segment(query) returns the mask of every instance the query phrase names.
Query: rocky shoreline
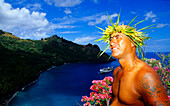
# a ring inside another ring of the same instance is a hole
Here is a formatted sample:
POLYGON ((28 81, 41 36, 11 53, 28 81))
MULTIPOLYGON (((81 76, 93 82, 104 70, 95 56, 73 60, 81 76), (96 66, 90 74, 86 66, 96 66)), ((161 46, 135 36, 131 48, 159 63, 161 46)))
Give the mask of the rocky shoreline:
POLYGON ((27 88, 33 85, 37 82, 38 82, 39 76, 38 78, 30 83, 23 87, 22 88, 21 90, 15 92, 9 100, 7 100, 7 103, 6 101, 5 106, 9 106, 8 105, 18 93, 18 92, 23 91, 27 88))

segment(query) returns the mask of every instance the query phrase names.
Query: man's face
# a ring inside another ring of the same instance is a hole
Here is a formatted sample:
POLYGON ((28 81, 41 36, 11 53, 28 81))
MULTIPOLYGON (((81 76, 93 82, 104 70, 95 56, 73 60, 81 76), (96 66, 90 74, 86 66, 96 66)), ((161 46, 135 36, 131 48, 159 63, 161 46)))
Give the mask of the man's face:
POLYGON ((125 54, 128 54, 131 49, 132 45, 129 39, 122 33, 120 33, 116 32, 115 35, 111 35, 110 42, 110 47, 112 52, 112 56, 118 59, 123 57, 127 55, 125 54))

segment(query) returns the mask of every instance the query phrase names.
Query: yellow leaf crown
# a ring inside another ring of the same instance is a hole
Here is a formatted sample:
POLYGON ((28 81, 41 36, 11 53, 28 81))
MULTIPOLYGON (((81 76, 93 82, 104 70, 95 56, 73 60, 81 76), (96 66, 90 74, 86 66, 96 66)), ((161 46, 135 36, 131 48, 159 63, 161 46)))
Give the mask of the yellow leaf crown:
POLYGON ((120 32, 126 35, 129 40, 136 46, 138 53, 138 57, 141 52, 142 59, 143 57, 143 53, 142 46, 145 46, 144 40, 147 40, 151 37, 146 37, 147 33, 146 35, 146 32, 142 32, 142 30, 144 30, 148 29, 152 26, 154 25, 154 24, 147 26, 138 30, 136 30, 134 26, 135 26, 140 23, 144 21, 144 20, 141 21, 137 23, 130 27, 129 25, 132 23, 137 16, 134 18, 132 20, 128 25, 118 25, 119 23, 120 14, 119 12, 118 18, 116 24, 117 25, 114 25, 109 15, 107 14, 112 25, 113 26, 108 26, 105 31, 104 29, 98 27, 96 27, 100 29, 104 32, 101 33, 103 34, 102 38, 96 40, 94 41, 99 41, 103 40, 104 42, 108 44, 107 46, 102 49, 104 50, 100 52, 98 56, 100 57, 109 47, 110 45, 109 46, 110 42, 110 39, 111 35, 116 35, 113 33, 120 32))

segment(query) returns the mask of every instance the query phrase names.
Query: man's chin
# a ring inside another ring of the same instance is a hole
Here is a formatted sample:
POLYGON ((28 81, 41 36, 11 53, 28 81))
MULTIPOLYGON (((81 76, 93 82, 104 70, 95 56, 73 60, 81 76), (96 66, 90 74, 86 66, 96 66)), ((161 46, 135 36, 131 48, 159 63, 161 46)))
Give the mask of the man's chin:
POLYGON ((119 54, 120 53, 113 52, 112 53, 112 57, 117 58, 118 60, 119 54))

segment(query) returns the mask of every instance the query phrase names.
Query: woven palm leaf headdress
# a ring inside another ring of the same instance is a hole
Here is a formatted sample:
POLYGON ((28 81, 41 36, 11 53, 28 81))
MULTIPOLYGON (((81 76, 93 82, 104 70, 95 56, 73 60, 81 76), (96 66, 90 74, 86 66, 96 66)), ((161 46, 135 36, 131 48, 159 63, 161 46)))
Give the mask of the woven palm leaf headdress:
POLYGON ((119 25, 119 22, 120 14, 119 12, 118 18, 116 24, 117 25, 114 25, 109 15, 107 14, 112 26, 108 26, 105 30, 101 28, 97 27, 98 28, 102 30, 103 32, 102 31, 103 36, 100 38, 94 41, 99 41, 103 40, 106 44, 107 42, 107 47, 106 45, 98 55, 99 57, 109 48, 110 44, 110 39, 111 35, 114 36, 116 32, 120 32, 126 35, 129 40, 136 46, 138 53, 138 57, 140 54, 140 52, 143 59, 143 53, 142 46, 145 46, 144 40, 147 40, 151 37, 146 37, 147 33, 146 35, 146 32, 141 32, 144 30, 151 28, 151 26, 155 25, 154 24, 147 26, 138 30, 136 29, 135 28, 136 25, 144 21, 145 19, 137 23, 130 27, 129 26, 135 19, 137 16, 134 18, 132 20, 129 24, 125 26, 123 23, 123 25, 119 25))

